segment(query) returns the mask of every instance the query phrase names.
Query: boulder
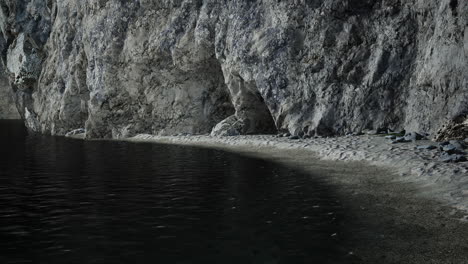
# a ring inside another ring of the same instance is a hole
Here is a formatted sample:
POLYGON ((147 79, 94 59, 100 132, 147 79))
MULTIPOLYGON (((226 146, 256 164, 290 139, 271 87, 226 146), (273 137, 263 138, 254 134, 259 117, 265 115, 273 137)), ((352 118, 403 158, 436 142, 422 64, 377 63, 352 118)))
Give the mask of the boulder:
POLYGON ((218 124, 214 127, 211 133, 211 136, 237 136, 241 134, 241 132, 243 125, 241 121, 239 121, 235 115, 234 115, 227 118, 218 124))

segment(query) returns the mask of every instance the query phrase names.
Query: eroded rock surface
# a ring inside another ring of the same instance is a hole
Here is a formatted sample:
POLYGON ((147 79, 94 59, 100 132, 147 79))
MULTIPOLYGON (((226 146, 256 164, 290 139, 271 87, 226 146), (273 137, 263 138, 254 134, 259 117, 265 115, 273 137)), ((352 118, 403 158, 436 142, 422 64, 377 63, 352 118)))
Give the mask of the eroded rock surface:
POLYGON ((13 91, 11 88, 7 77, 6 74, 0 64, 0 119, 19 119, 20 117, 15 104, 13 91))
POLYGON ((79 128, 86 128, 86 137, 127 137, 138 133, 167 134, 185 133, 198 134, 210 133, 217 124, 224 121, 214 133, 222 134, 234 129, 243 134, 268 133, 276 130, 295 135, 327 135, 369 130, 387 129, 426 132, 433 134, 468 109, 468 2, 456 0, 383 0, 379 1, 363 0, 226 1, 204 0, 127 1, 116 0, 1 0, 0 26, 6 45, 2 46, 3 61, 9 66, 10 76, 19 109, 30 129, 40 132, 62 135, 79 128))

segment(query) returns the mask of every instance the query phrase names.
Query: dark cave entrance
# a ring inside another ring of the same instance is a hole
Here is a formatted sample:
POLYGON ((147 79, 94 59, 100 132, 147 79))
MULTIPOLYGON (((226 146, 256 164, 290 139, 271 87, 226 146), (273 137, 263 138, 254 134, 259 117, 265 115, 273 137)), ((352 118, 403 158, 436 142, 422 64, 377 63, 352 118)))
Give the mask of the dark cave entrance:
POLYGON ((255 81, 245 81, 240 75, 231 75, 228 85, 231 95, 232 102, 236 110, 236 116, 243 124, 242 129, 239 133, 248 135, 257 134, 273 134, 277 132, 277 129, 271 113, 264 99, 258 89, 255 81))

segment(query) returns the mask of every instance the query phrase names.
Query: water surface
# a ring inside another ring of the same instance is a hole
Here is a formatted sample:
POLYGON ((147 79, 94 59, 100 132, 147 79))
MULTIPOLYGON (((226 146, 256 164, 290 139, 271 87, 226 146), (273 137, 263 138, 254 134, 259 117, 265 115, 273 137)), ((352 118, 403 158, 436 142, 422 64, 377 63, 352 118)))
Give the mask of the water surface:
POLYGON ((19 121, 0 121, 0 263, 301 263, 345 263, 346 252, 341 250, 339 237, 344 217, 343 210, 330 188, 318 177, 309 175, 267 161, 209 149, 151 144, 136 144, 112 141, 83 141, 57 137, 29 135, 19 121))

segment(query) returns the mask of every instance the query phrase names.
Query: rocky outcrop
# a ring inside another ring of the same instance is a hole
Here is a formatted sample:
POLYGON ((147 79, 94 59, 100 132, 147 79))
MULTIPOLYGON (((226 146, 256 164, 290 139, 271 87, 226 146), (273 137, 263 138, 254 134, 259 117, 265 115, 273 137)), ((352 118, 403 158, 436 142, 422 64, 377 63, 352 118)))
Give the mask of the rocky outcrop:
POLYGON ((14 97, 12 89, 10 87, 6 74, 2 68, 0 63, 0 119, 19 119, 20 117, 16 108, 16 105, 14 101, 14 97))
POLYGON ((467 113, 463 113, 451 120, 447 123, 443 125, 441 129, 437 132, 435 140, 439 141, 446 141, 452 139, 456 139, 461 140, 468 139, 468 111, 467 113))
POLYGON ((468 109, 468 2, 456 0, 382 0, 378 1, 364 0, 225 1, 205 0, 125 1, 117 0, 1 0, 0 26, 6 43, 3 47, 3 58, 8 68, 18 107, 29 128, 39 132, 61 135, 84 127, 87 137, 127 137, 138 133, 167 134, 185 133, 200 134, 212 132, 216 135, 288 132, 294 135, 329 135, 360 131, 366 129, 376 130, 387 129, 434 133, 468 109))

